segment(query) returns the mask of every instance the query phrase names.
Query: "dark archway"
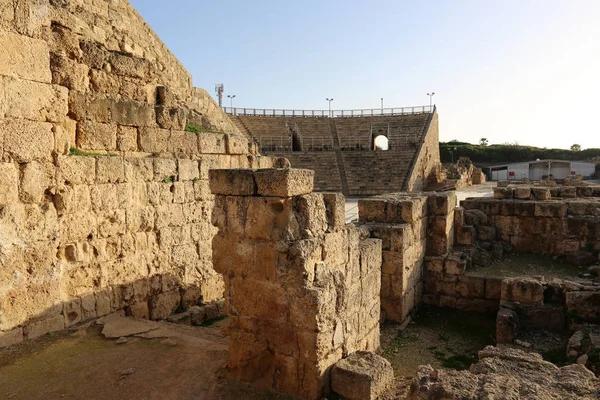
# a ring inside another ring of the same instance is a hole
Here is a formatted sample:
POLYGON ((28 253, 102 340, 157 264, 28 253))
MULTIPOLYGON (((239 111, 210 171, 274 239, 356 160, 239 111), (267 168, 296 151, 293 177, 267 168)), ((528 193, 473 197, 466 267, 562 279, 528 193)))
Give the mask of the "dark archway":
POLYGON ((292 133, 291 131, 292 149, 292 151, 302 151, 302 141, 300 136, 297 132, 293 131, 292 133))

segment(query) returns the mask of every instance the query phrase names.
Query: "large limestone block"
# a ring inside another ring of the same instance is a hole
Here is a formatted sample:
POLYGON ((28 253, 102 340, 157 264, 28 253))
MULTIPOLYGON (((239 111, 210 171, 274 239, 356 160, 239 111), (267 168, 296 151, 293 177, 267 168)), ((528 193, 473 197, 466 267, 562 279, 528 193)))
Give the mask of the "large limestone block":
POLYGON ((359 220, 362 222, 387 222, 386 207, 386 203, 383 199, 375 198, 368 198, 358 200, 359 220))
POLYGON ((80 121, 77 125, 77 144, 79 148, 89 150, 105 150, 109 151, 116 150, 117 146, 117 125, 113 124, 108 124, 91 121, 80 121))
POLYGON ((248 154, 248 139, 241 135, 226 135, 226 150, 227 154, 248 154))
POLYGON ((449 192, 445 193, 436 193, 428 196, 428 202, 429 210, 431 214, 440 215, 448 215, 456 207, 457 203, 457 198, 455 192, 449 192))
POLYGON ((314 182, 314 171, 301 169, 267 169, 265 170, 256 170, 254 174, 258 194, 263 196, 290 197, 307 194, 313 192, 314 182))
POLYGON ((57 177, 57 183, 78 184, 91 184, 95 182, 96 176, 96 157, 80 156, 63 156, 58 158, 57 177))
POLYGON ((50 68, 50 57, 47 42, 8 32, 0 31, 0 63, 0 75, 3 75, 31 80, 44 83, 50 83, 52 78, 50 68))
POLYGON ((534 215, 537 217, 557 217, 562 218, 567 215, 568 208, 566 203, 555 201, 551 201, 547 202, 539 202, 535 203, 535 210, 534 215))
POLYGON ((547 200, 551 198, 550 189, 548 188, 539 187, 535 187, 531 189, 532 195, 538 200, 547 200))
POLYGON ((494 198, 497 199, 512 199, 514 194, 514 189, 511 187, 497 187, 493 189, 494 191, 494 198))
POLYGON ((58 122, 65 119, 68 111, 68 92, 66 88, 59 86, 18 79, 4 79, 4 88, 6 101, 5 112, 6 116, 10 117, 28 119, 38 121, 58 122))
POLYGON ((213 133, 203 132, 198 134, 198 149, 201 154, 226 154, 226 136, 221 133, 213 133))
POLYGON ((89 68, 87 65, 78 63, 70 59, 66 55, 59 53, 52 53, 51 56, 52 83, 63 86, 69 89, 84 92, 88 90, 90 81, 89 76, 89 68))
POLYGON ((209 171, 210 188, 213 194, 222 195, 252 196, 257 193, 257 189, 253 170, 245 169, 213 169, 209 171))
POLYGON ((571 291, 566 294, 566 302, 567 310, 578 317, 584 320, 594 321, 596 322, 600 321, 600 292, 596 291, 571 291))
POLYGON ((345 198, 343 194, 339 193, 322 193, 324 204, 325 202, 327 222, 329 230, 333 230, 345 227, 345 198))
POLYGON ((124 159, 120 157, 98 157, 97 161, 96 170, 96 183, 117 183, 125 181, 125 174, 124 159))
POLYGON ((52 151, 54 150, 54 138, 52 123, 31 121, 20 119, 6 119, 0 122, 0 131, 4 130, 4 153, 10 155, 16 162, 23 163, 32 161, 51 160, 52 151))
POLYGON ((48 163, 31 162, 23 165, 22 167, 21 192, 21 200, 26 203, 40 203, 43 199, 47 189, 52 186, 54 170, 52 164, 48 163))
POLYGON ((12 163, 0 163, 0 207, 1 207, 9 203, 18 201, 19 195, 18 186, 19 172, 16 166, 12 163))
POLYGON ((392 366, 386 359, 374 353, 360 351, 352 354, 346 358, 339 361, 333 366, 331 373, 331 384, 332 390, 349 400, 375 400, 379 398, 393 387, 394 379, 394 374, 392 366))
POLYGON ((502 281, 501 288, 501 300, 525 304, 542 304, 544 299, 544 288, 542 284, 539 280, 531 278, 507 278, 502 281))

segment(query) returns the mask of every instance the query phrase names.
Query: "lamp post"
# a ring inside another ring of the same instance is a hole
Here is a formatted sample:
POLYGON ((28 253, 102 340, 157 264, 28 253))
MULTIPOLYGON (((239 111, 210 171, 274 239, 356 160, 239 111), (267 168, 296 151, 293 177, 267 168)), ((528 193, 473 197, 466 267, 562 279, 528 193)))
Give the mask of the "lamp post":
POLYGON ((453 166, 454 162, 454 151, 458 150, 457 149, 457 147, 454 147, 449 150, 449 151, 451 154, 451 159, 452 161, 451 163, 453 166))
POLYGON ((329 117, 331 117, 331 102, 335 99, 333 98, 326 98, 326 101, 328 101, 329 107, 329 117))
POLYGON ((381 99, 381 112, 383 116, 384 101, 384 99, 382 96, 381 99))
POLYGON ((230 100, 230 108, 233 109, 233 98, 237 97, 236 96, 235 94, 233 95, 227 95, 227 96, 230 100))
POLYGON ((428 97, 429 95, 430 101, 430 110, 432 106, 432 98, 435 94, 435 92, 430 92, 432 93, 427 93, 428 97))

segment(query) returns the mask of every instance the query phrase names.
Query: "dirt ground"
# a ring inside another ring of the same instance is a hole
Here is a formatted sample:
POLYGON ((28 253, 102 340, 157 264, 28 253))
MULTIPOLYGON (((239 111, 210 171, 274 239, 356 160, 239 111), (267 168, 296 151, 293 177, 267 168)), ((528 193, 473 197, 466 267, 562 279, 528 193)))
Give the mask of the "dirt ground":
POLYGON ((160 323, 173 333, 169 339, 161 338, 151 339, 133 338, 124 344, 116 344, 115 340, 106 339, 100 332, 102 328, 96 325, 84 326, 77 330, 50 335, 6 349, 0 349, 0 399, 31 400, 39 399, 98 400, 117 399, 121 400, 146 399, 174 400, 189 399, 269 399, 276 400, 289 398, 251 388, 230 378, 224 369, 227 359, 227 340, 219 334, 218 327, 195 327, 160 323))
POLYGON ((532 254, 524 254, 506 253, 502 260, 495 260, 490 265, 483 267, 471 267, 468 271, 479 275, 508 277, 519 276, 542 276, 547 279, 554 278, 576 278, 579 274, 587 272, 587 267, 574 265, 559 257, 555 257, 532 254))

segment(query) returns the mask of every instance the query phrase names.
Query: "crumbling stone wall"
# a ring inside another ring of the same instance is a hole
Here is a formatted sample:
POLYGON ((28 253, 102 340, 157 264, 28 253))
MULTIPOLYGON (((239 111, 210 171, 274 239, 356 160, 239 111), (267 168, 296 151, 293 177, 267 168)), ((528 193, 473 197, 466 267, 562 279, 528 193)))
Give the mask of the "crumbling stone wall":
POLYGON ((404 186, 405 190, 410 191, 418 191, 426 188, 430 176, 435 173, 436 168, 440 166, 439 141, 439 120, 436 108, 428 121, 420 149, 416 152, 416 156, 412 163, 409 175, 404 186))
POLYGON ((551 255, 576 255, 581 251, 587 252, 593 257, 600 249, 600 200, 593 195, 600 193, 595 187, 587 186, 580 189, 573 187, 559 187, 555 189, 559 197, 551 196, 550 188, 522 186, 518 187, 495 188, 495 198, 468 199, 461 202, 465 216, 465 226, 459 228, 465 245, 470 245, 476 240, 481 244, 499 242, 509 245, 514 251, 540 253, 551 255), (576 197, 579 190, 586 197, 576 197))
POLYGON ((255 385, 310 399, 319 399, 328 389, 329 369, 335 362, 358 350, 376 350, 379 346, 381 259, 381 240, 368 238, 368 232, 344 223, 344 197, 340 194, 313 193, 313 171, 292 169, 261 170, 210 170, 210 187, 216 195, 213 222, 219 231, 213 240, 214 269, 224 275, 226 308, 231 320, 225 331, 229 338, 230 359, 228 367, 238 377, 255 385))
POLYGON ((178 307, 222 297, 223 280, 212 268, 211 240, 214 230, 210 223, 213 201, 208 185, 209 168, 260 168, 273 166, 272 158, 256 156, 254 147, 235 127, 203 89, 192 88, 190 75, 126 1, 90 0, 2 0, 0 4, 0 205, 0 345, 7 345, 117 310, 139 317, 164 318, 178 307))
POLYGON ((359 200, 359 222, 361 226, 369 230, 371 236, 382 240, 382 260, 381 297, 382 310, 387 320, 403 323, 408 316, 422 300, 423 290, 423 265, 428 239, 427 235, 428 219, 428 199, 425 194, 397 194, 383 195, 371 198, 359 200))

